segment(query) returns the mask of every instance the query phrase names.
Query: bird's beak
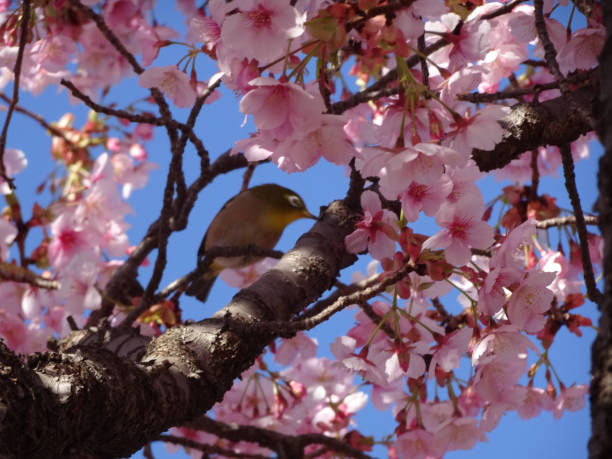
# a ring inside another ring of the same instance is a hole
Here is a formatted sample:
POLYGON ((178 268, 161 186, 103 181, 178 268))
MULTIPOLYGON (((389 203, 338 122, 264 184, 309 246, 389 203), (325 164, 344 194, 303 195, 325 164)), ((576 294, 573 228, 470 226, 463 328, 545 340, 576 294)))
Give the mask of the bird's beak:
POLYGON ((315 219, 319 218, 309 212, 307 209, 304 209, 303 212, 303 217, 306 218, 315 219))

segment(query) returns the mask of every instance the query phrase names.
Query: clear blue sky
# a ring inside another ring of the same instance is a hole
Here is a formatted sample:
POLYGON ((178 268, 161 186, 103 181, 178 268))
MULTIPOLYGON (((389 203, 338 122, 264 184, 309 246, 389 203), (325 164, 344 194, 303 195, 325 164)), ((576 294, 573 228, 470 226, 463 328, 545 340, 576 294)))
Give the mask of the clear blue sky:
MULTIPOLYGON (((480 443, 474 450, 448 453, 449 458, 504 458, 529 457, 567 459, 586 457, 586 446, 590 429, 588 408, 578 413, 565 413, 561 420, 555 422, 549 412, 531 421, 524 421, 513 414, 506 415, 498 428, 488 436, 488 443, 480 443)), ((187 229, 171 238, 168 265, 162 284, 166 284, 195 266, 195 254, 207 224, 224 202, 239 189, 242 178, 240 171, 219 178, 200 196, 187 229)), ((252 184, 274 182, 287 186, 300 193, 313 213, 318 213, 319 207, 343 196, 346 188, 345 168, 323 163, 319 164, 303 174, 288 175, 269 164, 258 168, 253 177, 252 184)), ((51 170, 52 163, 49 157, 49 139, 34 122, 17 114, 9 132, 7 146, 22 149, 28 157, 29 165, 17 178, 16 182, 23 209, 27 216, 35 199, 46 205, 45 197, 37 197, 31 192, 51 170)), ((197 125, 197 132, 214 158, 232 146, 233 142, 248 135, 254 129, 251 122, 240 128, 244 116, 237 109, 238 98, 222 88, 223 99, 205 107, 197 125)), ((137 243, 152 220, 158 215, 169 156, 168 142, 162 130, 156 130, 154 140, 147 145, 151 160, 162 166, 151 174, 151 181, 145 190, 135 190, 130 201, 137 214, 128 219, 132 227, 129 232, 131 244, 137 243)), ((563 330, 551 353, 551 359, 565 383, 589 383, 590 347, 595 332, 587 330, 584 338, 579 339, 563 330)), ((68 105, 65 92, 58 94, 52 87, 39 97, 23 94, 20 103, 25 107, 41 113, 48 121, 55 121, 66 111, 72 111, 78 116, 76 126, 80 125, 86 113, 82 108, 68 105)), ((235 291, 218 280, 206 306, 193 300, 183 302, 186 318, 200 319, 206 317, 225 304, 235 291)), ((595 179, 600 148, 595 146, 589 160, 578 164, 577 174, 584 208, 590 210, 597 194, 595 179)), ((356 420, 363 433, 380 437, 395 427, 390 413, 379 413, 372 407, 356 415, 356 420)), ((330 355, 328 345, 337 335, 339 329, 348 330, 353 322, 351 313, 346 312, 332 323, 326 323, 311 332, 320 342, 320 355, 330 355)), ((124 106, 145 95, 133 78, 128 83, 112 91, 107 99, 124 106)), ((157 20, 183 31, 183 17, 174 11, 169 2, 159 2, 157 20)), ((310 227, 310 221, 298 221, 289 227, 278 246, 282 251, 290 248, 297 237, 310 227)), ((558 196, 560 207, 570 208, 561 180, 543 179, 542 190, 558 196)), ((163 50, 158 63, 165 66, 177 62, 181 47, 171 47, 163 50)), ((185 159, 188 180, 194 179, 198 166, 197 157, 190 148, 185 159)), ((497 194, 501 184, 487 178, 484 183, 485 200, 497 194)), ((199 79, 207 79, 216 71, 201 58, 198 68, 199 79)), ((183 453, 168 456, 162 444, 155 444, 154 451, 156 457, 189 457, 183 453)), ((344 280, 349 280, 354 269, 364 270, 368 260, 361 260, 359 264, 344 273, 344 280)), ((582 307, 582 313, 596 320, 596 309, 591 303, 582 307)), ((31 250, 39 241, 34 233, 29 245, 31 250)), ((175 110, 179 119, 184 119, 186 110, 175 110)), ((384 450, 376 449, 374 456, 386 457, 384 450)), ((145 269, 141 274, 141 282, 149 275, 145 269)), ((143 457, 140 452, 133 457, 143 457)))

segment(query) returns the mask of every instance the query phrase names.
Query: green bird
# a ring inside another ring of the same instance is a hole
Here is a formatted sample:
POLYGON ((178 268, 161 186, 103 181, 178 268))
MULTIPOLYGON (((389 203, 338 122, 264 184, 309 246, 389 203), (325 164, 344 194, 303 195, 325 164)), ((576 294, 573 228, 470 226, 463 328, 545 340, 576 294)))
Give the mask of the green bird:
MULTIPOLYGON (((201 243, 198 253, 199 262, 203 259, 208 251, 215 247, 241 247, 254 246, 273 250, 287 225, 301 218, 317 218, 308 211, 302 198, 292 190, 275 184, 263 184, 243 191, 226 202, 212 221, 201 243)), ((201 278, 192 282, 186 291, 187 295, 194 296, 204 303, 207 298, 211 288, 221 271, 228 268, 233 269, 244 267, 259 261, 262 257, 245 256, 215 258, 201 278)))

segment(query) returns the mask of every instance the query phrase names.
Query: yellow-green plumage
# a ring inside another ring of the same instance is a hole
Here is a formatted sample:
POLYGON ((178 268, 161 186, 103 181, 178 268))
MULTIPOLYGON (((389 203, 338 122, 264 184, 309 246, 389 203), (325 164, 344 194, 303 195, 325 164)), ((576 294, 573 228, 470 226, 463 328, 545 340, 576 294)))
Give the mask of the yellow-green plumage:
MULTIPOLYGON (((300 218, 315 218, 307 209, 302 199, 293 191, 275 184, 264 184, 245 190, 228 201, 217 214, 211 223, 198 251, 198 259, 202 259, 212 247, 243 247, 252 246, 273 249, 288 224, 300 218)), ((205 301, 214 282, 220 272, 227 268, 235 269, 257 262, 261 257, 239 256, 241 257, 219 257, 215 259, 201 279, 193 282, 186 291, 188 295, 197 297, 200 301, 205 301)))

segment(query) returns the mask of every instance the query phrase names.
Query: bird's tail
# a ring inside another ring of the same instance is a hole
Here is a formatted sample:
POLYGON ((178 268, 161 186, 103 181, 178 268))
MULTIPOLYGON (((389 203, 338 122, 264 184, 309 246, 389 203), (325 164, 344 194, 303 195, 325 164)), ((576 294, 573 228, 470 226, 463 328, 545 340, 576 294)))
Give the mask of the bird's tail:
POLYGON ((206 274, 198 279, 193 281, 189 286, 185 292, 188 296, 195 296, 199 301, 205 302, 214 283, 219 274, 210 272, 206 274))

